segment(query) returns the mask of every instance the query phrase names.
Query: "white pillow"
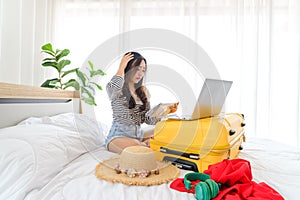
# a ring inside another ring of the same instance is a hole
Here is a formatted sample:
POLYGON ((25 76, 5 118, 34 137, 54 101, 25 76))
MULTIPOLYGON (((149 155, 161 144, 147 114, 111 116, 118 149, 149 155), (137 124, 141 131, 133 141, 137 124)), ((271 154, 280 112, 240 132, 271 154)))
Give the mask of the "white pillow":
POLYGON ((108 126, 87 116, 82 114, 70 113, 61 114, 49 117, 50 116, 39 117, 41 118, 33 117, 29 118, 19 123, 19 125, 23 125, 44 124, 49 124, 61 127, 64 127, 70 130, 77 132, 80 137, 82 137, 82 143, 89 151, 99 147, 105 145, 105 139, 104 135, 106 135, 108 130, 108 126))
POLYGON ((22 122, 16 126, 0 129, 0 199, 23 199, 28 192, 34 189, 40 189, 46 184, 70 162, 82 154, 104 145, 103 127, 102 125, 84 115, 68 113, 51 117, 35 118, 30 118, 22 122))

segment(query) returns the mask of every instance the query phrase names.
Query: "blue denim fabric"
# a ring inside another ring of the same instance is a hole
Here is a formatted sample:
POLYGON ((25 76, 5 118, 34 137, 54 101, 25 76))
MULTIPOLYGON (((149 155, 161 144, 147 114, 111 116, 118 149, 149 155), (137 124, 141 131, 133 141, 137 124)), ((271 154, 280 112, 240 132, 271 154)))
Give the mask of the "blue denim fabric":
POLYGON ((121 124, 117 122, 113 121, 111 128, 105 142, 106 149, 108 149, 108 144, 114 139, 118 137, 127 137, 139 140, 141 141, 143 139, 144 133, 140 126, 141 125, 129 125, 121 124))

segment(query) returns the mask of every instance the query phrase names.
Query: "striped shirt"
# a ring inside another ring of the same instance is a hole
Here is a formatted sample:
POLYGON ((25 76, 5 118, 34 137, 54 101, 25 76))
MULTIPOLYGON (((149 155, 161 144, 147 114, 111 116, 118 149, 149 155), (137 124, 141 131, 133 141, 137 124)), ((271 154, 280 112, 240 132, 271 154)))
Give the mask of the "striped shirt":
POLYGON ((140 110, 141 104, 137 104, 134 108, 129 109, 128 106, 128 102, 125 96, 123 95, 122 90, 124 83, 124 79, 122 76, 114 75, 108 84, 106 85, 106 89, 111 102, 111 105, 113 113, 113 120, 121 124, 130 125, 139 125, 145 122, 147 124, 151 125, 155 125, 157 121, 155 117, 149 118, 151 117, 146 117, 146 114, 148 110, 149 112, 149 108, 142 111, 140 110))

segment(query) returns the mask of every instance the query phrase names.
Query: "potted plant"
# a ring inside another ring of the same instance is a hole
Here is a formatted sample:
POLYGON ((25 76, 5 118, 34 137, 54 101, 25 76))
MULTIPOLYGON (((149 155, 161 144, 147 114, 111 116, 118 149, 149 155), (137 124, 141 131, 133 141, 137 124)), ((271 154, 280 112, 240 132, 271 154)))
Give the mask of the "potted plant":
POLYGON ((57 77, 46 80, 40 87, 44 87, 60 89, 64 90, 68 88, 72 87, 76 90, 80 90, 81 95, 81 99, 86 103, 93 106, 97 106, 94 96, 97 90, 102 90, 102 87, 94 81, 97 76, 103 76, 106 74, 100 69, 95 69, 94 64, 90 61, 88 61, 88 74, 85 73, 78 68, 68 69, 70 70, 65 70, 67 66, 71 64, 71 61, 65 58, 69 55, 70 51, 69 49, 65 49, 61 50, 57 49, 54 51, 51 43, 47 43, 41 47, 42 52, 47 54, 47 57, 43 59, 42 64, 43 67, 50 67, 54 68, 57 72, 57 77), (72 78, 67 79, 73 74, 77 76, 78 79, 72 78))

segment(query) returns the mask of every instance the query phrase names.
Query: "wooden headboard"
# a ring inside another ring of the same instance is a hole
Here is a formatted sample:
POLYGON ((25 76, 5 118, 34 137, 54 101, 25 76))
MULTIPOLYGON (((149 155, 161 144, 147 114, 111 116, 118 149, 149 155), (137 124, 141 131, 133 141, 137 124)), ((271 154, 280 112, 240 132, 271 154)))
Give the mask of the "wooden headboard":
POLYGON ((29 117, 34 117, 49 116, 68 112, 81 113, 80 95, 78 91, 73 91, 61 90, 29 86, 13 84, 0 82, 0 128, 15 125, 21 121, 29 117))

